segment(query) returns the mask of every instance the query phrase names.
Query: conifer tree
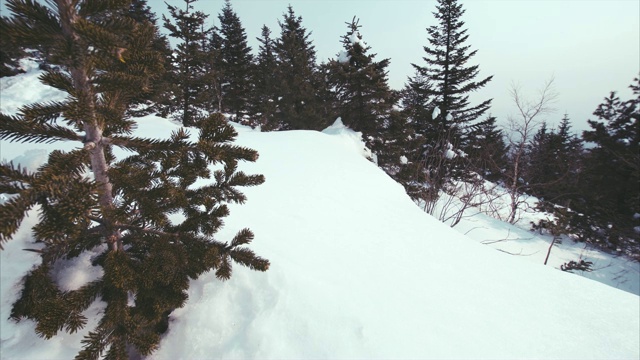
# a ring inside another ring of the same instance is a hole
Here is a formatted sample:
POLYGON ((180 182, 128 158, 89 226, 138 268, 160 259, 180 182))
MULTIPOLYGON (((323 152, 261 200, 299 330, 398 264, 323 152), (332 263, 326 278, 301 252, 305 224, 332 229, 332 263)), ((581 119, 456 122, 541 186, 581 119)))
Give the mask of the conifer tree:
POLYGON ((457 0, 438 0, 437 9, 433 14, 438 21, 438 25, 434 25, 427 28, 429 45, 423 47, 426 55, 423 59, 426 65, 422 66, 412 64, 421 77, 414 80, 417 84, 425 79, 429 79, 430 84, 422 83, 414 88, 428 96, 433 98, 433 106, 438 108, 443 116, 431 120, 438 123, 445 132, 451 131, 455 142, 460 142, 464 133, 464 128, 483 115, 490 106, 491 100, 487 100, 477 105, 471 106, 468 99, 470 93, 478 90, 485 86, 492 78, 491 76, 476 82, 479 71, 479 65, 468 66, 467 62, 476 54, 477 50, 470 51, 470 46, 465 44, 468 39, 467 30, 463 29, 464 23, 461 19, 465 12, 457 0))
POLYGON ((231 6, 230 0, 225 0, 225 5, 218 17, 220 23, 219 34, 221 38, 221 63, 223 102, 223 106, 222 111, 234 114, 237 119, 248 113, 249 103, 249 95, 252 89, 251 74, 252 60, 251 49, 247 44, 247 36, 239 18, 233 10, 231 6))
POLYGON ((218 29, 214 26, 208 30, 208 37, 204 42, 203 48, 204 50, 204 69, 201 78, 204 84, 202 95, 204 109, 210 113, 217 112, 222 112, 223 108, 223 81, 224 83, 223 74, 222 45, 223 40, 219 33, 218 29))
POLYGON ((128 9, 123 9, 122 15, 129 17, 139 23, 149 22, 154 28, 155 32, 152 42, 152 49, 160 53, 162 57, 163 70, 154 77, 154 81, 150 85, 151 93, 144 97, 140 97, 136 102, 140 105, 130 109, 133 116, 142 116, 154 112, 166 117, 171 110, 171 95, 173 86, 171 77, 172 63, 172 51, 166 36, 161 33, 158 27, 158 19, 147 3, 147 0, 132 0, 128 9))
POLYGON ((279 109, 278 116, 278 122, 282 123, 282 129, 310 129, 319 130, 329 123, 323 117, 321 101, 317 95, 317 89, 320 85, 316 61, 316 51, 309 38, 310 34, 302 25, 302 18, 295 15, 294 9, 290 6, 279 23, 281 30, 280 37, 276 40, 274 49, 276 54, 279 81, 276 101, 279 109))
POLYGON ((278 75, 277 70, 277 61, 275 53, 275 43, 271 36, 271 31, 265 24, 261 30, 261 37, 256 39, 260 43, 253 74, 254 86, 252 96, 252 126, 261 126, 262 130, 271 130, 282 127, 282 124, 278 124, 276 116, 277 108, 278 75))
POLYGON ((412 64, 416 71, 415 77, 410 78, 403 94, 403 103, 420 141, 413 157, 415 166, 413 183, 422 188, 415 192, 426 204, 425 209, 434 209, 441 192, 454 187, 454 180, 477 181, 476 177, 470 176, 474 160, 469 158, 467 153, 472 131, 471 125, 479 118, 489 109, 491 99, 474 106, 469 104, 469 94, 480 89, 490 81, 491 76, 479 81, 475 80, 479 73, 478 65, 468 66, 468 62, 478 51, 470 51, 470 46, 466 44, 468 37, 462 18, 464 11, 457 0, 438 0, 434 14, 438 24, 427 28, 429 45, 422 47, 425 53, 423 66, 412 64))
POLYGON ((3 36, 0 36, 0 77, 11 76, 24 72, 19 68, 18 60, 26 55, 23 51, 10 35, 7 30, 6 22, 9 20, 4 17, 0 17, 0 32, 3 36))
POLYGON ((396 100, 387 82, 387 68, 389 64, 389 59, 374 61, 375 55, 367 53, 371 48, 362 39, 359 22, 354 16, 351 22, 347 23, 348 31, 342 38, 343 50, 337 55, 337 59, 331 59, 327 65, 329 82, 329 87, 334 91, 337 102, 337 113, 342 119, 343 123, 352 129, 363 133, 363 137, 368 146, 372 148, 375 138, 381 138, 385 120, 388 116, 396 100))
POLYGON ((581 140, 575 135, 570 132, 569 116, 565 114, 557 130, 549 131, 544 123, 534 136, 532 142, 529 146, 527 157, 528 158, 527 169, 524 175, 525 180, 528 184, 528 191, 550 204, 568 207, 577 194, 577 182, 581 167, 582 147, 581 140))
POLYGON ((248 229, 241 230, 228 244, 213 237, 228 212, 227 203, 247 200, 237 187, 258 185, 264 181, 262 175, 247 175, 236 170, 239 160, 256 161, 258 152, 231 144, 237 133, 218 114, 202 120, 198 140, 192 141, 185 129, 176 130, 167 140, 137 138, 129 135, 136 122, 127 115, 135 94, 147 88, 161 63, 160 55, 151 48, 154 29, 148 22, 139 23, 119 13, 130 2, 102 0, 83 1, 65 0, 48 1, 46 5, 29 0, 8 0, 7 7, 13 13, 6 28, 24 46, 44 44, 52 50, 45 60, 54 65, 41 76, 43 83, 69 93, 65 101, 37 103, 22 107, 16 115, 0 114, 0 140, 32 143, 66 141, 77 141, 82 147, 68 152, 53 151, 47 162, 33 174, 10 163, 0 165, 0 192, 12 194, 11 199, 0 206, 0 244, 10 241, 30 208, 39 207, 39 222, 32 230, 41 260, 25 277, 20 298, 12 305, 11 317, 16 320, 29 318, 35 322, 37 334, 49 339, 61 331, 74 332, 84 327, 88 320, 82 312, 98 299, 106 304, 95 328, 89 332, 76 359, 125 359, 150 354, 157 348, 161 332, 166 329, 168 314, 185 304, 190 279, 213 269, 221 280, 230 278, 232 261, 263 272, 270 264, 244 246, 254 238, 248 229), (102 268, 102 275, 75 290, 62 291, 55 279, 56 262, 78 256, 88 251, 100 254, 93 258, 93 265, 102 268), (133 154, 117 161, 113 155, 113 147, 128 149, 133 154), (186 220, 176 223, 170 221, 168 214, 183 212, 186 220), (199 179, 213 176, 212 185, 198 187, 193 184, 199 179), (220 168, 212 174, 208 166, 216 164, 220 168))
POLYGON ((600 233, 592 234, 591 238, 602 240, 610 247, 621 248, 632 245, 631 238, 638 244, 638 234, 634 230, 634 226, 640 226, 640 219, 636 214, 640 213, 640 195, 638 191, 640 183, 640 80, 636 77, 630 87, 633 92, 633 97, 625 102, 613 91, 598 107, 594 113, 598 120, 588 120, 591 130, 583 132, 583 139, 595 145, 588 149, 584 162, 584 171, 581 177, 581 192, 584 196, 584 205, 577 210, 591 215, 600 233))
POLYGON ((169 35, 181 41, 174 51, 173 82, 179 87, 174 95, 175 101, 175 108, 179 113, 179 120, 186 126, 195 126, 203 115, 206 100, 206 83, 204 78, 205 60, 205 53, 204 48, 209 31, 204 29, 204 23, 208 16, 202 12, 193 10, 193 3, 197 0, 185 0, 185 11, 167 4, 171 17, 175 23, 165 16, 163 16, 165 28, 169 31, 169 35))
POLYGON ((375 151, 376 162, 384 171, 396 181, 405 187, 407 194, 413 199, 417 199, 422 187, 416 183, 415 173, 419 164, 419 159, 415 158, 415 149, 419 147, 420 138, 415 133, 405 112, 392 109, 385 120, 381 136, 375 139, 372 147, 375 151))
POLYGON ((471 162, 471 170, 476 172, 481 175, 484 179, 494 182, 502 181, 502 173, 506 166, 508 148, 505 141, 504 133, 496 124, 496 117, 490 116, 481 122, 470 127, 468 134, 469 141, 465 149, 471 162))

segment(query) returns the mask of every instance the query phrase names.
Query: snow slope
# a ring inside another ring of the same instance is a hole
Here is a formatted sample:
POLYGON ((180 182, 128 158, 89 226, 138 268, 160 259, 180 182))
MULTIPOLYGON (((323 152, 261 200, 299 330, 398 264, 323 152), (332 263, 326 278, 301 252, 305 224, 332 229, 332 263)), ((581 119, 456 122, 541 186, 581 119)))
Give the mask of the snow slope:
MULTIPOLYGON (((418 358, 423 359, 640 359, 640 300, 638 296, 574 275, 520 259, 484 246, 422 212, 395 182, 362 156, 362 148, 354 146, 353 133, 334 125, 329 134, 309 131, 262 133, 239 127, 238 144, 258 149, 261 158, 254 164, 241 164, 242 171, 265 174, 266 184, 245 190, 248 200, 245 205, 231 206, 231 214, 218 238, 227 240, 246 225, 257 235, 251 246, 259 255, 268 258, 273 266, 264 274, 236 266, 231 280, 222 283, 209 273, 192 283, 187 306, 172 313, 170 328, 152 359, 418 358)), ((32 212, 17 236, 0 255, 1 283, 0 356, 13 359, 69 359, 78 351, 82 334, 62 335, 47 341, 34 336, 32 322, 11 323, 6 317, 19 288, 19 280, 36 258, 20 249, 31 246, 28 231, 37 216, 32 212)), ((23 155, 23 161, 36 161, 52 148, 47 145, 1 144, 1 157, 11 160, 23 155)), ((141 119, 137 135, 165 138, 176 125, 152 116, 141 119)), ((85 258, 77 261, 83 271, 64 271, 66 282, 83 283, 90 268, 85 258)), ((20 94, 2 81, 2 111, 20 101, 20 94)), ((14 83, 39 89, 28 73, 14 83)), ((100 302, 88 311, 100 312, 100 302)))

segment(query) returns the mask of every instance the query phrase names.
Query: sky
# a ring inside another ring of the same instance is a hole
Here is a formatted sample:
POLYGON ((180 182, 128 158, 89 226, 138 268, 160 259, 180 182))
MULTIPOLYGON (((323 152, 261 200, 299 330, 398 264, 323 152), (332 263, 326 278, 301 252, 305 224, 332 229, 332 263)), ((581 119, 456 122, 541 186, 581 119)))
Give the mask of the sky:
MULTIPOLYGON (((554 106, 555 112, 546 116, 549 123, 557 124, 566 111, 572 120, 575 132, 589 128, 586 121, 610 91, 618 91, 625 100, 631 97, 631 91, 627 88, 640 73, 640 2, 636 0, 470 0, 461 2, 466 12, 462 17, 469 34, 468 44, 479 52, 469 62, 480 65, 480 78, 493 75, 493 80, 483 89, 471 95, 472 104, 493 97, 492 114, 503 122, 516 112, 508 90, 513 83, 519 84, 526 98, 534 100, 547 79, 553 77, 558 98, 554 106)), ((424 46, 428 44, 426 28, 436 23, 432 13, 435 9, 435 0, 232 0, 232 5, 246 30, 250 45, 256 53, 261 26, 268 25, 274 38, 279 35, 278 23, 289 4, 303 20, 303 25, 312 33, 310 37, 317 50, 318 62, 334 58, 341 48, 340 37, 347 32, 346 24, 355 16, 360 19, 361 33, 377 59, 390 58, 389 75, 390 86, 395 89, 403 88, 408 76, 413 76, 412 62, 423 66, 424 46)), ((218 23, 217 17, 224 4, 224 0, 200 0, 195 3, 195 8, 208 14, 210 23, 218 23)), ((149 0, 149 4, 158 15, 167 11, 163 0, 149 0)), ((170 4, 183 7, 184 1, 170 0, 170 4)))
MULTIPOLYGON (((468 64, 480 66, 480 79, 493 75, 493 80, 484 88, 471 95, 472 105, 489 98, 493 99, 492 114, 502 123, 517 113, 508 91, 513 84, 520 84, 524 98, 535 100, 539 91, 552 76, 558 96, 553 106, 556 111, 540 119, 556 125, 566 112, 576 132, 588 129, 586 119, 594 119, 593 112, 610 91, 617 91, 623 99, 630 99, 631 91, 627 88, 640 73, 640 0, 461 0, 465 13, 462 18, 470 36, 467 42, 477 53, 468 64)), ((423 47, 429 43, 426 28, 437 23, 431 12, 435 11, 436 0, 232 0, 232 5, 246 30, 249 44, 256 54, 261 26, 268 25, 274 38, 279 35, 279 21, 290 3, 296 14, 303 17, 303 24, 311 34, 311 39, 316 48, 319 62, 334 58, 341 49, 340 37, 347 32, 346 24, 355 16, 360 19, 361 33, 378 60, 390 57, 389 83, 392 88, 401 89, 414 71, 412 63, 423 65, 423 47)), ((195 9, 210 14, 209 25, 219 24, 217 17, 224 4, 224 0, 199 0, 194 4, 195 9)), ((160 19, 167 12, 164 0, 147 0, 160 19)), ((166 0, 171 5, 184 7, 184 0, 166 0)))

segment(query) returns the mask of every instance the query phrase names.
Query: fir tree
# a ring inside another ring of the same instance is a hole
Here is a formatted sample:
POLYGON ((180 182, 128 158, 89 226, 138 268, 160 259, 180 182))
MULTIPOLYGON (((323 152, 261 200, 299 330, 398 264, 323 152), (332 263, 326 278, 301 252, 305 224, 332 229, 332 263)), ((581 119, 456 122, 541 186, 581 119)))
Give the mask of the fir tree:
POLYGON ((502 181, 502 171, 506 168, 508 147, 505 142, 503 131, 496 126, 496 117, 490 116, 487 119, 470 127, 468 134, 469 141, 465 149, 471 163, 471 170, 479 174, 485 179, 494 182, 502 181))
POLYGON ((156 16, 148 5, 146 0, 132 0, 128 9, 123 9, 122 15, 129 17, 139 23, 149 22, 154 28, 155 32, 152 42, 151 48, 161 54, 162 58, 162 70, 154 77, 154 81, 150 85, 150 94, 138 94, 145 96, 141 96, 134 102, 140 105, 130 109, 133 116, 142 116, 151 113, 157 113, 166 117, 171 109, 171 95, 173 86, 171 77, 172 63, 172 52, 167 37, 161 33, 158 27, 158 20, 156 16))
POLYGON ((203 50, 204 48, 204 69, 200 79, 204 82, 203 96, 204 102, 203 107, 210 113, 223 111, 223 86, 224 82, 223 75, 222 44, 223 40, 215 26, 209 29, 208 39, 204 41, 203 50))
POLYGON ((429 45, 422 47, 425 53, 423 66, 412 64, 416 71, 416 75, 410 79, 404 94, 403 102, 412 106, 406 110, 411 114, 416 134, 422 140, 414 156, 416 166, 414 182, 423 188, 420 197, 425 203, 425 209, 435 210, 435 205, 441 192, 456 188, 455 181, 477 182, 479 180, 470 174, 474 167, 472 161, 465 155, 470 142, 471 125, 489 109, 491 99, 474 106, 469 105, 469 94, 482 88, 490 81, 491 76, 479 81, 475 80, 479 73, 478 65, 468 66, 468 61, 476 54, 476 50, 470 52, 470 46, 465 44, 468 39, 467 30, 463 29, 464 23, 461 19, 464 13, 462 6, 455 0, 439 0, 434 15, 439 24, 427 28, 429 45))
POLYGON ((295 15, 293 8, 289 5, 287 13, 283 14, 283 20, 279 22, 281 30, 280 37, 276 40, 274 49, 276 54, 279 81, 276 101, 279 109, 277 122, 282 123, 282 129, 311 129, 318 130, 327 125, 327 121, 323 117, 321 101, 317 95, 317 89, 320 84, 316 61, 316 51, 309 38, 310 34, 302 25, 302 18, 295 15))
POLYGON ((592 130, 583 132, 583 140, 595 145, 587 150, 584 166, 584 173, 581 179, 582 192, 585 196, 583 206, 578 210, 591 215, 600 230, 600 235, 593 233, 593 238, 599 238, 614 248, 630 246, 629 238, 638 243, 638 235, 634 230, 634 226, 639 226, 639 220, 636 214, 640 213, 640 195, 638 191, 640 183, 640 109, 640 79, 635 79, 631 87, 634 97, 623 102, 613 91, 598 107, 594 113, 598 120, 588 120, 592 130))
POLYGON ((277 123, 276 113, 277 111, 277 94, 278 88, 277 61, 275 53, 275 43, 271 36, 271 31, 265 24, 261 31, 261 37, 257 39, 260 44, 253 75, 254 83, 254 87, 252 95, 252 126, 260 126, 264 130, 270 130, 282 127, 282 124, 277 123))
POLYGON ((363 42, 358 19, 354 17, 351 22, 347 23, 348 31, 342 38, 343 50, 338 54, 337 58, 330 61, 327 66, 329 82, 329 87, 334 91, 337 102, 337 113, 342 119, 343 123, 352 129, 363 133, 363 137, 368 146, 373 147, 374 139, 381 138, 385 120, 395 102, 394 95, 387 83, 387 68, 389 64, 389 59, 374 61, 375 54, 368 54, 370 47, 363 42))
POLYGON ((544 123, 534 136, 527 152, 528 164, 524 175, 525 181, 529 184, 527 191, 548 203, 568 207, 577 194, 577 182, 581 167, 582 147, 581 140, 569 131, 571 127, 568 116, 565 114, 557 130, 548 131, 547 127, 544 123))
POLYGON ((8 0, 7 6, 14 16, 8 22, 8 30, 25 47, 44 43, 52 50, 45 60, 54 65, 41 76, 43 82, 68 93, 67 100, 22 106, 17 115, 0 114, 0 141, 40 142, 77 141, 83 146, 70 152, 53 151, 47 163, 32 174, 12 164, 0 165, 0 192, 12 194, 12 198, 0 206, 0 244, 9 241, 30 209, 39 206, 39 221, 33 230, 41 260, 25 277, 21 295, 13 305, 11 317, 16 320, 27 318, 35 322, 37 335, 50 339, 60 331, 74 332, 84 327, 88 320, 82 312, 99 298, 106 304, 97 325, 85 338, 77 359, 124 359, 152 353, 156 349, 170 313, 185 304, 190 279, 212 269, 221 280, 230 278, 232 261, 257 270, 267 270, 269 263, 244 246, 254 238, 248 229, 242 230, 227 244, 213 237, 228 213, 227 202, 245 202, 245 197, 236 187, 257 185, 263 182, 262 175, 247 175, 236 170, 239 160, 256 161, 258 154, 253 150, 231 144, 236 134, 219 114, 203 119, 197 141, 192 141, 184 129, 177 130, 166 140, 137 138, 129 135, 136 122, 127 115, 135 93, 148 87, 161 64, 161 56, 150 47, 155 33, 149 22, 140 23, 119 14, 128 1, 89 1, 57 0, 44 5, 28 0, 8 0), (100 253, 92 262, 103 269, 103 275, 75 290, 63 291, 55 281, 56 262, 79 256, 87 251, 100 253), (133 154, 118 161, 113 155, 113 146, 129 150, 133 154), (196 180, 212 176, 216 182, 202 187, 194 186, 196 180), (168 214, 182 212, 186 218, 180 223, 170 222, 168 214), (208 166, 216 164, 219 169, 212 174, 208 166))
POLYGON ((238 118, 248 113, 249 103, 249 95, 252 89, 251 76, 252 58, 251 49, 247 44, 247 36, 238 16, 233 10, 231 6, 230 0, 225 0, 225 5, 218 17, 220 23, 219 34, 221 38, 221 58, 222 88, 222 95, 224 99, 222 111, 234 114, 238 118))
POLYGON ((180 121, 186 126, 192 126, 197 124, 205 107, 206 83, 203 75, 205 67, 205 53, 204 48, 209 31, 204 30, 204 23, 208 16, 200 11, 194 11, 192 4, 197 0, 185 0, 186 9, 182 10, 167 4, 171 17, 175 22, 163 15, 165 29, 169 30, 169 35, 181 41, 174 51, 174 58, 173 81, 179 88, 174 96, 176 109, 179 113, 180 121))
POLYGON ((431 120, 439 123, 445 131, 452 131, 455 138, 462 138, 464 127, 482 116, 489 108, 491 100, 487 100, 475 106, 471 106, 468 100, 469 94, 482 88, 491 80, 491 76, 479 81, 474 81, 479 72, 479 65, 468 66, 467 62, 476 54, 477 50, 469 51, 470 46, 465 44, 468 39, 467 30, 463 29, 464 23, 461 18, 465 12, 456 0, 438 0, 437 9, 433 14, 440 24, 427 27, 429 45, 423 47, 426 55, 423 59, 426 65, 422 66, 412 64, 421 77, 413 80, 421 85, 413 87, 428 96, 433 98, 433 106, 438 108, 442 116, 431 120), (428 79, 430 84, 420 83, 422 79, 428 79))

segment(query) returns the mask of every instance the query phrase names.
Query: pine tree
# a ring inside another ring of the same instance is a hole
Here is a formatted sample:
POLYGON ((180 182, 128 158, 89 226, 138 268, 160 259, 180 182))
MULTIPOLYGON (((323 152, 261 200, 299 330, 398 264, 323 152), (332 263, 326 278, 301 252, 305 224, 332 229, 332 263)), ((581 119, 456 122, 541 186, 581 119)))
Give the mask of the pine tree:
POLYGON ((337 102, 337 113, 342 119, 343 123, 352 129, 363 133, 363 137, 368 146, 372 148, 376 138, 381 138, 385 120, 388 118, 391 109, 396 101, 394 95, 387 82, 387 68, 389 64, 389 59, 374 61, 375 54, 367 54, 371 47, 364 42, 361 35, 359 21, 354 17, 351 22, 347 23, 348 31, 342 38, 343 50, 337 55, 337 59, 333 59, 327 64, 329 83, 329 87, 334 91, 337 102))
POLYGON ((120 13, 128 1, 91 1, 57 0, 44 5, 30 0, 7 0, 7 8, 13 13, 6 28, 24 46, 44 44, 52 50, 45 59, 53 66, 41 76, 42 82, 69 93, 65 101, 36 103, 22 107, 16 115, 0 114, 0 140, 32 143, 66 141, 77 141, 83 146, 70 152, 53 151, 46 164, 33 173, 10 164, 0 165, 0 192, 12 194, 11 199, 0 206, 0 244, 11 240, 28 211, 38 206, 39 221, 33 230, 41 260, 25 277, 20 298, 12 305, 11 317, 16 320, 29 318, 35 322, 37 335, 50 339, 60 331, 74 332, 84 327, 88 320, 82 312, 98 299, 107 304, 96 326, 85 338, 77 359, 125 359, 150 354, 157 348, 161 332, 166 329, 168 314, 185 304, 190 280, 212 269, 221 280, 230 278, 232 261, 263 272, 270 264, 244 246, 254 238, 248 229, 242 230, 227 244, 213 237, 229 211, 225 203, 242 203, 247 199, 236 187, 257 185, 265 181, 261 175, 247 175, 236 170, 239 160, 255 161, 258 155, 256 151, 231 144, 236 134, 219 114, 203 119, 197 141, 190 140, 186 129, 177 130, 166 140, 137 138, 129 135, 136 122, 127 115, 135 93, 148 87, 161 64, 161 56, 151 48, 155 32, 148 22, 138 23, 120 13), (103 275, 75 290, 63 291, 55 281, 56 262, 78 256, 88 251, 101 253, 93 259, 93 265, 102 268, 103 275), (117 161, 113 155, 113 147, 128 149, 132 155, 117 161), (215 182, 209 186, 194 187, 196 180, 213 176, 215 182), (180 223, 170 222, 168 214, 182 212, 186 218, 180 223), (208 166, 216 164, 219 169, 212 174, 208 166))
POLYGON ((206 101, 206 82, 204 78, 205 60, 205 53, 204 48, 208 34, 204 27, 204 23, 208 16, 202 12, 193 10, 193 3, 197 0, 185 0, 186 9, 182 10, 167 4, 171 17, 175 21, 175 25, 168 17, 163 16, 165 29, 169 30, 169 35, 181 41, 174 51, 174 58, 173 81, 179 88, 174 96, 176 109, 179 113, 179 118, 183 125, 188 126, 196 125, 203 115, 206 101))
POLYGON ((637 214, 640 213, 640 195, 638 191, 640 183, 640 123, 640 79, 635 79, 630 87, 633 91, 633 98, 623 101, 613 92, 598 107, 594 113, 598 120, 588 120, 592 130, 583 132, 583 139, 595 145, 588 149, 584 162, 584 173, 581 179, 582 192, 585 196, 583 207, 578 210, 591 215, 600 230, 600 235, 592 234, 595 239, 603 240, 609 246, 616 248, 632 245, 627 239, 634 239, 638 244, 638 235, 634 230, 634 226, 639 226, 637 214))
POLYGON ((308 129, 319 130, 329 124, 323 116, 321 101, 317 95, 317 88, 321 86, 316 61, 316 51, 309 38, 310 34, 302 25, 302 18, 295 15, 293 8, 289 5, 287 13, 283 14, 283 20, 279 22, 281 30, 280 37, 276 40, 274 49, 276 54, 279 81, 276 101, 279 110, 277 122, 283 124, 282 129, 308 129))
POLYGON ((252 60, 251 49, 247 44, 247 36, 239 18, 233 10, 231 6, 230 0, 225 0, 225 5, 218 17, 220 24, 219 33, 222 39, 221 50, 223 95, 223 111, 234 114, 236 118, 240 118, 248 113, 249 103, 249 95, 252 90, 251 72, 252 68, 252 60))
POLYGON ((262 130, 272 130, 283 126, 277 122, 276 114, 277 110, 277 100, 278 82, 277 61, 275 53, 275 43, 271 36, 271 31, 265 24, 261 30, 261 37, 257 39, 260 44, 253 75, 254 83, 254 87, 252 95, 252 117, 251 126, 261 126, 262 130))
POLYGON ((456 0, 438 0, 437 10, 433 14, 440 24, 427 27, 429 46, 423 46, 426 56, 422 58, 426 64, 422 66, 412 64, 423 79, 428 79, 430 84, 422 83, 420 78, 414 80, 422 85, 413 87, 433 99, 433 106, 439 109, 441 116, 431 120, 439 123, 445 132, 452 132, 453 141, 459 142, 462 138, 465 126, 472 124, 474 120, 479 118, 490 108, 491 100, 487 100, 475 106, 471 106, 468 100, 469 94, 482 88, 491 80, 491 76, 479 81, 474 81, 479 72, 479 65, 467 66, 467 62, 476 54, 477 50, 469 51, 470 46, 465 44, 468 39, 467 30, 463 29, 464 23, 461 18, 465 12, 456 0))

